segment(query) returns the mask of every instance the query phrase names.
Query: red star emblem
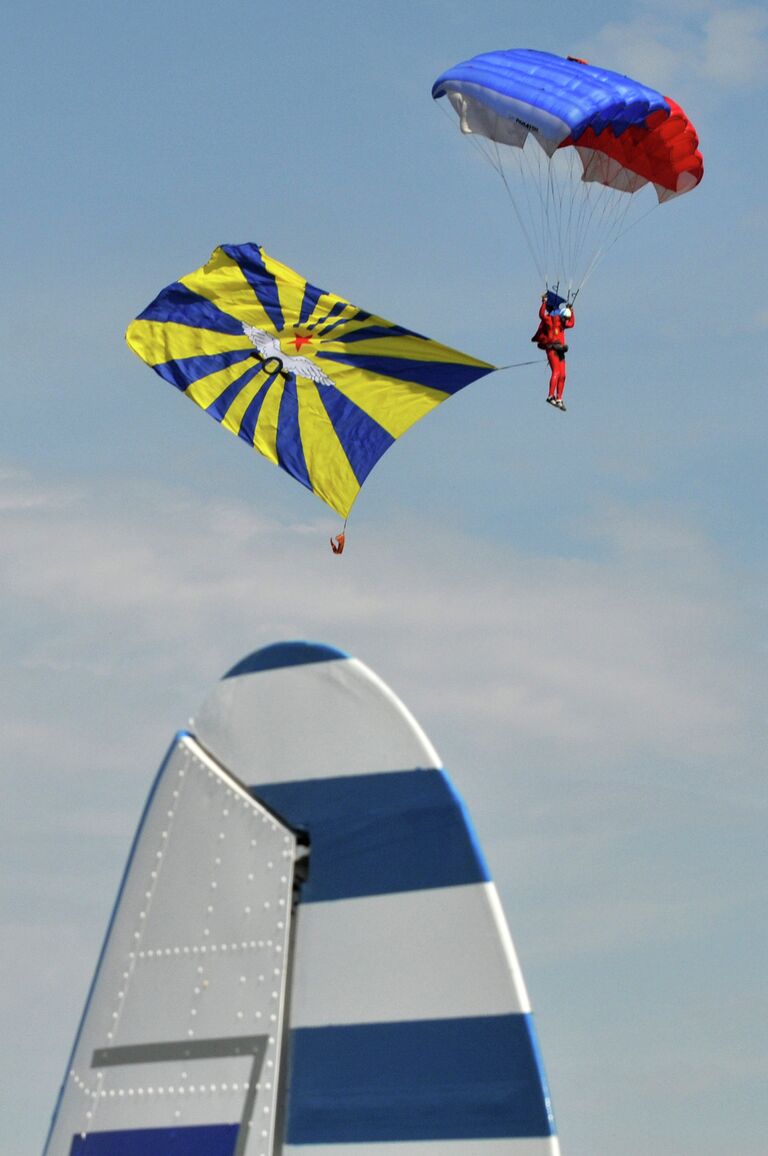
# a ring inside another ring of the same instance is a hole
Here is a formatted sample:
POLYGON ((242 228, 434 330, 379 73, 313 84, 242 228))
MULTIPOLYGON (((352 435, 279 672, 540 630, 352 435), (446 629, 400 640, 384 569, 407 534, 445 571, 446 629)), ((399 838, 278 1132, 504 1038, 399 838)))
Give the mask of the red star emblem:
POLYGON ((313 337, 299 334, 295 334, 293 340, 297 353, 304 344, 311 343, 313 337))

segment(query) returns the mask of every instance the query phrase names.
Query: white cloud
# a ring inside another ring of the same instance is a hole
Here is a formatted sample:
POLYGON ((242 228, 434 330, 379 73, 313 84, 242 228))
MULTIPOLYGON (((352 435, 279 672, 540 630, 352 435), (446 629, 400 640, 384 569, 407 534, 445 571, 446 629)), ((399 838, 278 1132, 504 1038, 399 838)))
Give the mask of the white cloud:
POLYGON ((689 87, 692 81, 706 82, 727 90, 764 86, 768 64, 768 12, 755 5, 736 5, 726 8, 708 1, 659 4, 656 0, 650 0, 631 18, 606 24, 595 37, 581 45, 580 51, 594 61, 641 78, 665 91, 681 85, 689 87))
MULTIPOLYGON (((285 637, 316 637, 355 651, 386 678, 419 715, 434 719, 435 741, 461 724, 472 728, 478 749, 501 763, 511 745, 531 765, 548 765, 566 755, 573 767, 608 761, 613 767, 642 759, 670 759, 686 765, 719 759, 741 767, 747 762, 759 672, 749 645, 749 590, 733 604, 733 577, 697 532, 668 513, 629 514, 620 508, 602 510, 583 532, 600 558, 526 558, 507 546, 413 533, 408 551, 389 547, 398 538, 380 530, 372 543, 361 525, 342 560, 331 557, 324 530, 310 526, 280 526, 242 506, 195 499, 191 494, 135 486, 124 491, 119 514, 107 495, 72 488, 70 504, 53 508, 44 497, 51 488, 26 481, 27 506, 3 502, 1 481, 2 543, 0 579, 25 640, 14 659, 27 680, 52 687, 65 679, 99 708, 95 693, 118 686, 134 710, 149 685, 202 688, 250 648, 285 637)), ((16 494, 18 478, 6 484, 16 494)))
POLYGON ((765 85, 766 72, 768 68, 768 12, 755 6, 715 9, 707 20, 704 31, 704 39, 698 63, 703 76, 725 87, 747 87, 753 85, 765 85))
POLYGON ((608 24, 591 40, 580 49, 590 61, 643 80, 660 88, 671 87, 689 65, 691 38, 672 29, 664 18, 650 15, 627 21, 608 24))
POLYGON ((69 505, 73 499, 73 494, 66 489, 48 488, 37 486, 30 488, 27 475, 22 471, 11 467, 0 470, 0 513, 30 510, 57 510, 69 505))

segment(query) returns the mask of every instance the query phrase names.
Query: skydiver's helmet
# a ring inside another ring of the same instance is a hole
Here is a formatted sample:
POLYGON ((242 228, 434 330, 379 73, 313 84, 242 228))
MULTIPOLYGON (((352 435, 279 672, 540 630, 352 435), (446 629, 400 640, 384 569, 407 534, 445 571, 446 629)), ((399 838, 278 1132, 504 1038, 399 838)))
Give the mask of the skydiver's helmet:
POLYGON ((560 315, 564 319, 568 319, 571 317, 572 313, 571 307, 567 305, 563 305, 559 310, 560 315))

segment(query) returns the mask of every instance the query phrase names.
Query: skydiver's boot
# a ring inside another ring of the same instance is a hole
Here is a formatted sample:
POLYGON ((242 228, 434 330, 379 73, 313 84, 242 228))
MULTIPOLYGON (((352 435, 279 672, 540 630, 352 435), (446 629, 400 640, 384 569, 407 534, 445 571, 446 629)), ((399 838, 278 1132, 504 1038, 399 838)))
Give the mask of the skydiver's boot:
POLYGON ((555 400, 555 405, 563 411, 566 411, 566 407, 561 397, 555 400))

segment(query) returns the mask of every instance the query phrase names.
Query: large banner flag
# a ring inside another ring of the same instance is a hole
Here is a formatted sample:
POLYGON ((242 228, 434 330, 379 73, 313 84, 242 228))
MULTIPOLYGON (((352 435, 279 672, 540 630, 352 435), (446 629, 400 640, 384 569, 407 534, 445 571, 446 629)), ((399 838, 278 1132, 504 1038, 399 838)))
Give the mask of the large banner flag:
POLYGON ((165 288, 128 328, 127 343, 143 360, 229 430, 290 474, 346 518, 368 473, 395 440, 442 401, 496 368, 365 311, 344 299, 314 286, 293 270, 270 257, 256 244, 218 246, 206 265, 165 288))

